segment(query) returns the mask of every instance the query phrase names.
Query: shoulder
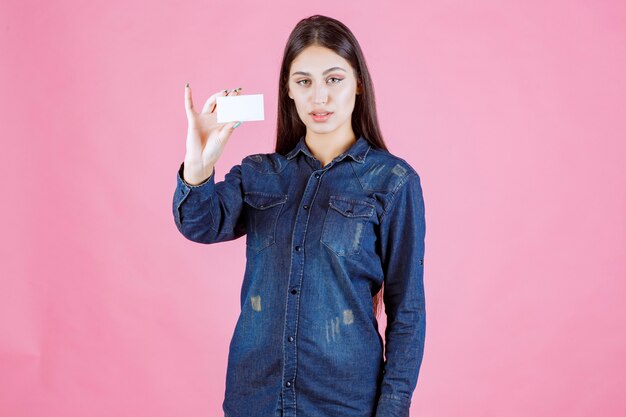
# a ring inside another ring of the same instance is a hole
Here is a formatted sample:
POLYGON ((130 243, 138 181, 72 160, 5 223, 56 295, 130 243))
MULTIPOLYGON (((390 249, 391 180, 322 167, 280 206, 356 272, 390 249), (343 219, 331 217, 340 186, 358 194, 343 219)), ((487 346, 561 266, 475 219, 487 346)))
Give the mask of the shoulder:
POLYGON ((416 169, 408 162, 404 159, 383 149, 370 147, 363 164, 354 164, 355 170, 364 189, 371 191, 375 191, 388 193, 392 195, 414 176, 419 182, 419 176, 416 169))
POLYGON ((281 172, 287 165, 288 161, 284 156, 276 152, 271 153, 257 153, 248 155, 242 159, 242 169, 248 169, 258 173, 266 174, 277 173, 281 172))

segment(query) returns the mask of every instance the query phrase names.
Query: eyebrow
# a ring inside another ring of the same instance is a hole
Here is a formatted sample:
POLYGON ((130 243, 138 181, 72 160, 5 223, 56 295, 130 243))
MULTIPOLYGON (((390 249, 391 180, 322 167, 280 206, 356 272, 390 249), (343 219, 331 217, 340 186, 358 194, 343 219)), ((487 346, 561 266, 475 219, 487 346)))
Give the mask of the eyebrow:
MULTIPOLYGON (((336 66, 325 70, 322 74, 324 75, 335 70, 340 70, 346 72, 346 70, 345 69, 341 67, 336 66)), ((307 72, 302 71, 299 71, 292 73, 291 76, 298 75, 310 76, 311 74, 307 72)))

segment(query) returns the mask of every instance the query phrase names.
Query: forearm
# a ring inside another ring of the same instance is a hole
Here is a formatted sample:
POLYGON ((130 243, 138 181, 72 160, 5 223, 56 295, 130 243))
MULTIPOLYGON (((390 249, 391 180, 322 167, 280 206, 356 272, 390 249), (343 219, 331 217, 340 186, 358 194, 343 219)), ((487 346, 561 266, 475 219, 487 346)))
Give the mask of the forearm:
POLYGON ((187 239, 200 243, 213 243, 236 239, 246 233, 244 227, 241 216, 242 205, 241 174, 239 165, 234 166, 222 182, 215 184, 215 171, 213 167, 210 176, 197 185, 189 184, 184 178, 186 166, 184 162, 178 170, 176 190, 173 197, 172 210, 177 228, 187 239))
POLYGON ((384 374, 381 386, 381 392, 375 417, 408 417, 412 394, 416 385, 423 357, 425 340, 426 314, 424 307, 417 307, 413 310, 408 310, 398 315, 393 322, 388 323, 385 338, 385 363, 384 374))
POLYGON ((208 180, 211 175, 213 175, 215 163, 211 163, 206 165, 196 163, 185 159, 183 166, 184 166, 183 177, 184 182, 192 186, 196 186, 200 185, 208 180))

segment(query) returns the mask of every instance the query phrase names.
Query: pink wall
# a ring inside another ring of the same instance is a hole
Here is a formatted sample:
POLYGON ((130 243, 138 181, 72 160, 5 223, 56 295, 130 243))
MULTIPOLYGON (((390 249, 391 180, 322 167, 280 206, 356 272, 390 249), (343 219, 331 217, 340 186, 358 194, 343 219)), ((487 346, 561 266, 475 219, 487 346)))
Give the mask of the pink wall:
POLYGON ((176 171, 185 153, 184 83, 190 81, 197 104, 219 89, 243 86, 243 94, 264 93, 266 100, 266 121, 245 123, 234 135, 217 167, 217 180, 246 154, 273 151, 278 70, 286 37, 300 18, 320 12, 343 20, 360 40, 374 79, 381 125, 391 151, 409 161, 421 175, 427 208, 427 264, 425 275, 428 317, 425 357, 412 404, 413 417, 557 416, 623 416, 626 412, 626 304, 626 171, 624 167, 626 120, 626 4, 622 1, 531 1, 335 2, 321 8, 277 0, 262 8, 259 3, 110 1, 6 2, 0 3, 0 113, 3 134, 0 161, 3 201, 0 207, 0 415, 4 417, 221 416, 228 344, 237 318, 245 252, 245 239, 209 246, 190 243, 177 232, 170 209, 176 171))

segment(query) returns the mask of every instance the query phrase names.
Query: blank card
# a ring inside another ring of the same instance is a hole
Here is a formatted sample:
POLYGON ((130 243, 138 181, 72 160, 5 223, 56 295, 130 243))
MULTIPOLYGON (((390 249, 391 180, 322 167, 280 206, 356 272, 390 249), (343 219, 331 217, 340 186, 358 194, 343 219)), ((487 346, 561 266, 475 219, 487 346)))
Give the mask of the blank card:
POLYGON ((217 123, 225 123, 235 121, 253 121, 264 120, 264 115, 263 94, 255 94, 251 95, 227 96, 220 96, 216 97, 216 101, 217 123))

